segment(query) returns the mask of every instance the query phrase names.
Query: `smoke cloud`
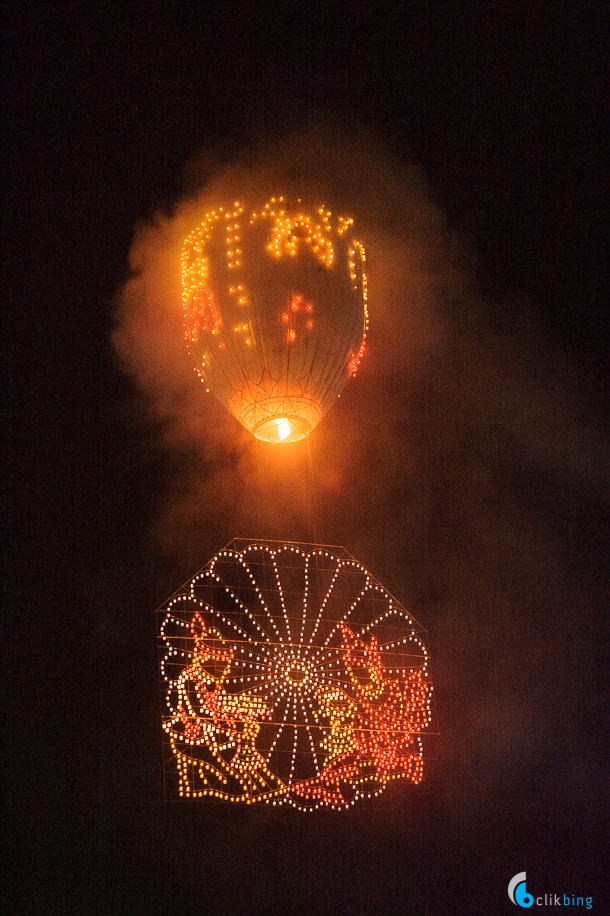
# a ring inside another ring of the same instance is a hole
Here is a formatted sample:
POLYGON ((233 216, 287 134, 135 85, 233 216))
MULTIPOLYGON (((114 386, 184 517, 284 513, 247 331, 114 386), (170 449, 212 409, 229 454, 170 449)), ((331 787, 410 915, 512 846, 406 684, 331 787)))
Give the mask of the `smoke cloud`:
POLYGON ((594 649, 574 623, 601 606, 601 590, 588 558, 586 514, 600 509, 608 495, 607 442, 584 420, 578 398, 579 369, 543 336, 532 315, 514 305, 503 313, 487 308, 476 291, 474 257, 462 239, 452 232, 417 166, 403 163, 376 135, 328 128, 300 132, 243 154, 234 164, 212 172, 203 159, 189 165, 190 191, 170 209, 137 228, 130 254, 131 276, 120 293, 114 342, 126 370, 133 375, 173 464, 157 528, 163 547, 195 569, 232 536, 260 536, 343 544, 373 571, 432 631, 432 654, 446 753, 445 802, 457 819, 481 805, 488 818, 511 783, 552 765, 561 788, 586 778, 577 751, 580 719, 569 698, 579 693, 583 670, 594 665, 594 649), (307 442, 280 447, 258 443, 198 383, 183 345, 179 261, 180 244, 207 211, 224 202, 255 197, 259 202, 277 193, 315 199, 353 217, 367 252, 370 313, 369 346, 359 373, 307 442), (562 737, 564 750, 557 758, 551 750, 562 737))
MULTIPOLYGON (((159 527, 166 548, 181 552, 184 546, 176 529, 186 532, 191 524, 209 524, 209 513, 227 513, 239 530, 310 538, 313 532, 312 482, 306 446, 296 444, 277 451, 255 441, 197 382, 183 342, 179 258, 182 241, 208 210, 235 199, 260 202, 275 194, 310 198, 354 216, 359 235, 366 240, 374 341, 362 379, 350 385, 343 396, 351 405, 342 411, 339 402, 312 442, 314 455, 320 439, 332 436, 340 425, 353 450, 371 422, 381 427, 374 434, 392 438, 391 416, 397 407, 390 392, 382 392, 378 405, 368 404, 367 379, 378 373, 389 385, 394 372, 405 384, 447 332, 438 301, 464 287, 463 271, 456 257, 446 257, 450 245, 441 212, 432 204, 420 170, 400 164, 375 136, 363 131, 346 137, 329 128, 314 133, 300 132, 242 157, 238 162, 212 175, 203 160, 189 164, 191 191, 170 210, 137 227, 130 255, 131 277, 121 292, 114 342, 124 364, 144 393, 150 414, 162 424, 163 444, 177 456, 190 453, 190 481, 186 484, 182 467, 159 527), (284 483, 289 500, 279 498, 284 483), (376 417, 366 417, 371 406, 376 417)), ((341 464, 320 469, 323 489, 339 485, 343 473, 341 464)))
MULTIPOLYGON (((384 503, 391 492, 451 477, 452 493, 464 490, 466 468, 477 464, 478 488, 492 485, 484 470, 494 466, 493 448, 504 451, 506 440, 528 466, 574 474, 596 484, 603 444, 579 423, 572 373, 560 354, 551 351, 526 315, 508 315, 504 327, 495 327, 474 289, 471 252, 448 227, 440 209, 433 203, 421 170, 398 160, 379 138, 364 130, 349 133, 329 127, 299 132, 245 154, 236 163, 213 172, 204 157, 188 165, 190 191, 170 209, 136 228, 130 256, 131 277, 121 291, 114 342, 125 368, 134 376, 152 416, 161 424, 163 444, 176 456, 190 456, 177 473, 172 494, 159 525, 166 549, 184 550, 174 520, 190 542, 193 524, 209 525, 211 513, 227 514, 238 530, 282 536, 312 536, 316 510, 323 518, 324 506, 312 507, 312 488, 323 503, 341 496, 358 516, 358 504, 384 503), (309 467, 307 446, 297 444, 277 450, 256 442, 197 382, 183 342, 179 258, 182 241, 208 210, 235 199, 261 201, 276 193, 314 199, 355 217, 357 229, 366 244, 371 320, 370 345, 361 372, 312 437, 313 469, 309 467), (290 499, 280 499, 283 482, 290 499), (432 467, 447 456, 447 467, 432 467)), ((408 505, 410 516, 430 518, 429 493, 419 493, 417 499, 393 501, 393 514, 408 505)))

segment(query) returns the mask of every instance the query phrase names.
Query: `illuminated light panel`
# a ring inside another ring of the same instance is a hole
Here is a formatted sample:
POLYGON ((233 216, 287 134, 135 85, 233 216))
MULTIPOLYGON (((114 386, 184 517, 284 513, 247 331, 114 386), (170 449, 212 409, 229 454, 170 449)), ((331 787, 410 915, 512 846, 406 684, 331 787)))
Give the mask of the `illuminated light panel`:
MULTIPOLYGON (((324 416, 358 368, 363 357, 369 321, 364 246, 353 234, 353 218, 334 214, 326 206, 307 207, 299 200, 291 203, 281 195, 251 208, 238 201, 209 211, 182 244, 181 258, 184 335, 196 372, 204 384, 252 434, 271 420, 284 417, 300 421, 298 439, 309 434, 324 416)), ((265 441, 287 441, 271 437, 265 441)))
POLYGON ((368 572, 343 549, 314 545, 235 541, 217 555, 174 596, 160 612, 160 652, 164 708, 163 725, 169 752, 166 780, 180 798, 213 799, 242 804, 266 803, 290 805, 306 812, 321 807, 344 809, 367 797, 378 795, 394 780, 422 781, 424 770, 424 744, 431 734, 432 712, 428 657, 421 626, 368 572))

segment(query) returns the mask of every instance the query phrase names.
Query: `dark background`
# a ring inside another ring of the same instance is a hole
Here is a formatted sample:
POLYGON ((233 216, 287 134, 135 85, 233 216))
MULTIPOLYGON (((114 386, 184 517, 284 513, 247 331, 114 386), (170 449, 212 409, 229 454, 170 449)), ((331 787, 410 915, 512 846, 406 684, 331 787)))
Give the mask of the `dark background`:
MULTIPOLYGON (((152 537, 160 502, 178 468, 160 446, 153 422, 143 419, 132 382, 121 374, 110 340, 116 291, 125 277, 133 226, 181 193, 185 161, 202 149, 229 161, 276 120, 314 122, 320 110, 375 128, 400 155, 421 164, 438 203, 477 255, 477 281, 493 315, 525 309, 573 368, 575 396, 583 423, 601 431, 604 421, 607 349, 603 249, 604 4, 589 3, 397 4, 384 13, 376 4, 146 5, 135 11, 116 3, 64 3, 8 4, 4 101, 9 140, 4 151, 7 198, 5 393, 9 495, 5 529, 5 742, 8 860, 4 913, 162 913, 492 914, 513 911, 505 891, 512 874, 526 869, 530 890, 594 894, 594 911, 603 912, 604 686, 605 506, 595 488, 542 474, 518 482, 555 531, 572 577, 565 604, 546 601, 535 579, 523 591, 523 610, 501 623, 466 612, 472 635, 453 634, 435 603, 415 611, 430 632, 443 746, 429 777, 417 791, 395 785, 382 799, 347 814, 311 814, 164 802, 154 610, 193 571, 192 563, 163 555, 152 537), (520 711, 519 742, 502 744, 503 702, 520 711), (497 699, 498 717, 477 714, 478 694, 497 699), (489 658, 484 667, 477 660, 478 641, 489 658)), ((209 509, 209 532, 200 547, 200 566, 234 534, 230 519, 209 509)), ((374 572, 400 594, 400 572, 385 569, 373 546, 374 572)))

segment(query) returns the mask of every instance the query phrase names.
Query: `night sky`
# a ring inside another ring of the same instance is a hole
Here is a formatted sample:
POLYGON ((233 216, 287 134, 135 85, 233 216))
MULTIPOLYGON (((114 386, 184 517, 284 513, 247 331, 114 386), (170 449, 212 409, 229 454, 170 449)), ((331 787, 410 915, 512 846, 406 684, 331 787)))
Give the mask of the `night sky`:
POLYGON ((405 914, 496 914, 514 911, 505 890, 513 874, 526 870, 529 891, 593 896, 593 912, 609 912, 602 831, 608 802, 606 763, 607 550, 604 536, 610 485, 607 422, 607 278, 604 274, 604 4, 592 2, 411 3, 381 13, 377 5, 149 4, 133 11, 113 2, 92 5, 9 3, 5 34, 6 224, 5 386, 7 475, 4 678, 7 861, 3 912, 28 914, 405 914), (427 628, 441 735, 421 787, 403 781, 347 813, 248 808, 164 799, 155 609, 232 537, 255 535, 313 541, 314 524, 320 541, 345 545, 427 628), (235 164, 253 161, 266 141, 285 159, 301 138, 331 135, 343 178, 335 187, 374 216, 372 250, 395 245, 397 274, 383 261, 383 302, 371 300, 370 347, 361 373, 311 438, 313 473, 298 448, 283 468, 198 391, 194 432, 181 433, 179 395, 162 411, 163 385, 147 385, 118 341, 126 320, 122 296, 134 233, 235 164), (361 148, 368 136, 375 168, 341 165, 342 150, 361 148), (392 226, 376 183, 384 175, 400 204, 392 226), (290 493, 303 491, 303 505, 289 507, 290 493), (400 320, 391 332, 388 318, 393 302, 400 320), (410 256, 418 269, 401 275, 410 256))

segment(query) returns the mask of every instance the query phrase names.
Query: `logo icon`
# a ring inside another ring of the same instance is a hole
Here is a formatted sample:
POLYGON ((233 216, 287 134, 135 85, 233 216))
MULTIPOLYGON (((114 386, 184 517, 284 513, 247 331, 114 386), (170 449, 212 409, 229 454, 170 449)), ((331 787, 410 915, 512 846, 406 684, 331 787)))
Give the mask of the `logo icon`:
POLYGON ((534 903, 534 897, 526 890, 526 872, 522 872, 515 875, 508 884, 508 895, 512 903, 523 908, 530 908, 534 903))

